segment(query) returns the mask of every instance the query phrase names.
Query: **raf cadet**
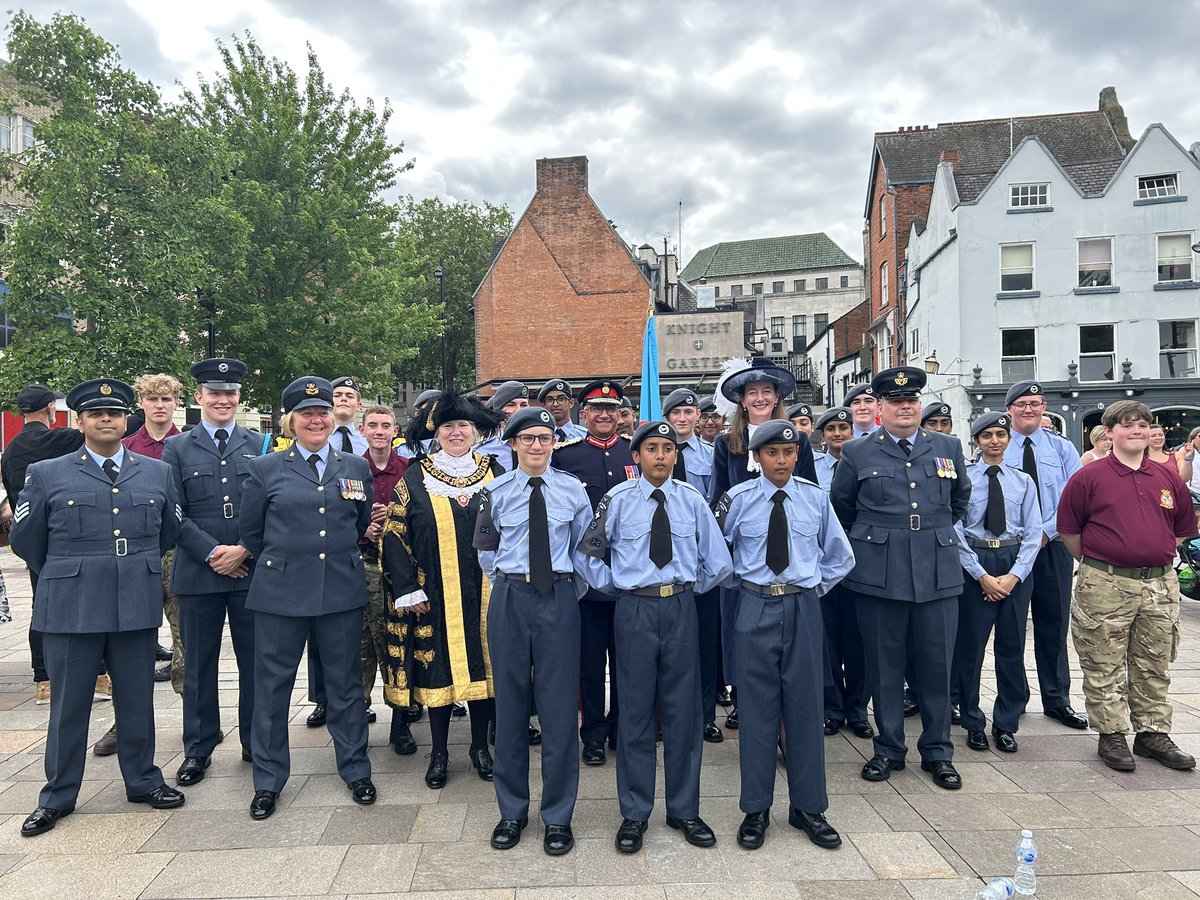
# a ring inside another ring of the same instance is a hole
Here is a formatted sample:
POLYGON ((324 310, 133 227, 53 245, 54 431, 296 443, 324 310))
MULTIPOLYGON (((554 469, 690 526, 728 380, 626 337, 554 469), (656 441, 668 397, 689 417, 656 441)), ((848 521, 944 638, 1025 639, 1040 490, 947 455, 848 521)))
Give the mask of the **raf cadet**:
POLYGON ((746 814, 737 836, 739 845, 752 850, 763 846, 775 785, 775 749, 782 722, 788 739, 789 824, 805 832, 815 845, 832 850, 842 843, 839 835, 823 816, 827 806, 822 725, 825 676, 820 599, 855 566, 850 545, 824 491, 814 483, 793 476, 802 433, 789 422, 776 420, 757 427, 748 445, 762 471, 758 478, 736 485, 718 501, 716 515, 732 548, 738 597, 734 627, 740 719, 739 755, 741 779, 740 809, 746 814))
POLYGON ((994 649, 997 690, 992 716, 992 734, 998 750, 1010 753, 1018 751, 1015 735, 1026 704, 1024 656, 1032 568, 1040 546, 1041 520, 1035 483, 1019 469, 1003 461, 1010 439, 1011 417, 1001 411, 982 415, 971 424, 971 435, 981 454, 979 461, 965 468, 972 487, 966 518, 957 525, 960 561, 967 576, 959 600, 959 616, 952 672, 969 749, 982 751, 990 748, 979 700, 981 670, 989 637, 995 628, 994 649))
POLYGON ((361 382, 352 376, 342 376, 332 380, 333 392, 333 408, 334 430, 331 436, 331 444, 343 453, 363 456, 368 448, 367 440, 358 427, 356 421, 362 408, 361 396, 362 386, 361 382))
POLYGON ((698 431, 701 440, 710 445, 714 444, 717 436, 723 429, 725 425, 724 416, 718 411, 712 395, 705 395, 698 400, 701 416, 698 431))
MULTIPOLYGON (((553 467, 573 475, 582 483, 593 511, 610 488, 639 475, 631 454, 629 440, 618 435, 619 411, 623 391, 616 381, 601 379, 584 386, 578 395, 582 418, 588 429, 588 436, 555 444, 551 463, 553 467)), ((587 765, 597 766, 606 763, 605 740, 614 749, 617 742, 619 701, 619 686, 615 679, 610 686, 607 716, 605 712, 606 665, 615 673, 613 616, 615 607, 610 595, 590 589, 580 601, 581 636, 580 653, 580 738, 583 743, 582 760, 587 765)))
POLYGON ((786 411, 787 417, 800 432, 811 438, 814 430, 815 417, 811 406, 806 403, 797 403, 788 407, 786 411))
POLYGON ((487 401, 486 406, 501 416, 500 428, 490 437, 479 445, 477 452, 492 456, 505 471, 510 471, 517 465, 512 447, 502 439, 504 424, 516 412, 529 406, 529 389, 519 381, 512 380, 502 383, 493 396, 487 401))
POLYGON ((857 564, 842 584, 856 602, 866 661, 867 682, 873 698, 877 732, 873 758, 864 765, 861 776, 868 781, 885 781, 893 770, 904 769, 906 750, 903 731, 903 675, 910 655, 914 658, 923 729, 919 742, 923 770, 931 773, 935 784, 950 791, 962 787, 961 777, 952 764, 953 746, 950 740, 950 669, 963 579, 954 524, 965 515, 971 490, 959 441, 919 427, 919 394, 926 381, 925 373, 910 366, 881 371, 872 381, 873 392, 880 400, 881 427, 866 438, 845 443, 831 489, 831 501, 851 540, 857 564))
POLYGON ((953 434, 953 419, 951 406, 938 398, 924 405, 921 412, 921 427, 929 430, 948 435, 953 434))
POLYGON ((554 419, 554 432, 558 442, 585 436, 587 432, 586 428, 575 423, 569 418, 574 400, 569 382, 561 378, 554 378, 544 384, 537 393, 537 401, 550 412, 554 419))
POLYGON ((14 514, 11 547, 39 577, 32 624, 42 634, 45 664, 53 690, 44 761, 47 780, 33 813, 25 819, 20 832, 27 838, 53 829, 59 820, 74 811, 82 779, 96 670, 103 660, 112 674, 115 712, 119 726, 117 752, 128 801, 166 810, 184 804, 184 794, 166 785, 154 759, 153 671, 163 610, 161 559, 179 535, 180 510, 168 467, 160 461, 138 456, 121 446, 134 389, 119 380, 105 378, 79 384, 68 393, 67 405, 76 412, 85 443, 82 450, 29 466, 14 514))
POLYGON ((668 423, 657 421, 640 426, 629 445, 642 477, 611 488, 599 505, 579 551, 590 559, 584 574, 592 588, 615 593, 616 677, 622 696, 617 744, 617 790, 623 820, 616 836, 616 849, 627 854, 639 851, 653 806, 657 764, 656 733, 661 725, 668 827, 682 831, 688 843, 704 848, 715 845, 715 835, 699 815, 699 784, 702 753, 699 642, 694 592, 708 592, 733 574, 732 559, 704 496, 690 484, 671 478, 677 455, 677 435, 668 423))
POLYGON ((358 804, 372 804, 376 797, 367 750, 367 728, 362 697, 360 643, 367 587, 359 543, 372 521, 372 479, 367 459, 331 447, 333 386, 325 379, 305 375, 282 391, 282 407, 292 414, 296 440, 289 449, 253 459, 243 493, 240 521, 241 542, 256 562, 246 605, 255 614, 255 711, 251 739, 255 793, 249 810, 256 821, 271 816, 290 773, 288 734, 289 708, 298 665, 310 633, 321 654, 328 705, 328 726, 336 754, 338 771, 358 804))
POLYGON ((170 586, 178 598, 186 664, 183 681, 183 761, 177 773, 178 785, 193 786, 204 778, 215 746, 223 739, 218 688, 218 669, 226 617, 238 668, 238 722, 243 760, 249 761, 254 704, 254 617, 245 607, 253 563, 239 533, 242 492, 252 460, 262 454, 263 436, 235 423, 246 366, 237 359, 214 358, 196 363, 188 370, 198 383, 193 397, 201 412, 201 421, 187 432, 168 439, 162 459, 168 465, 180 500, 182 523, 170 586))
POLYGON ((492 834, 491 846, 502 851, 516 846, 527 821, 530 798, 527 727, 530 702, 534 697, 543 731, 540 814, 545 826, 544 851, 552 856, 568 853, 574 844, 571 823, 577 794, 579 763, 576 723, 579 684, 580 614, 578 601, 587 586, 574 574, 573 549, 581 543, 593 511, 577 479, 548 467, 557 429, 550 410, 530 407, 516 412, 502 431, 518 459, 517 468, 495 479, 483 492, 473 541, 483 570, 494 583, 488 611, 488 646, 504 650, 492 655, 492 676, 495 687, 496 728, 493 782, 501 817, 492 834))
POLYGON ((853 418, 852 426, 853 430, 853 437, 857 438, 869 435, 878 427, 876 423, 880 405, 871 382, 852 385, 843 399, 843 405, 851 410, 853 418))

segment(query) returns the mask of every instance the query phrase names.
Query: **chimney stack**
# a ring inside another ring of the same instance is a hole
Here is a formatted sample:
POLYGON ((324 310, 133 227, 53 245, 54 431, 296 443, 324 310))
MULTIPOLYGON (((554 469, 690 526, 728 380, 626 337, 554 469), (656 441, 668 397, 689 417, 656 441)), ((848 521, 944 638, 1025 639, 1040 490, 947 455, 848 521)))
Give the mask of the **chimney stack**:
POLYGON ((538 194, 556 196, 586 193, 588 189, 588 159, 584 156, 557 158, 544 158, 536 160, 536 189, 538 194))
POLYGON ((953 171, 957 169, 958 161, 958 154, 956 150, 944 150, 940 153, 939 164, 944 163, 949 163, 953 171))

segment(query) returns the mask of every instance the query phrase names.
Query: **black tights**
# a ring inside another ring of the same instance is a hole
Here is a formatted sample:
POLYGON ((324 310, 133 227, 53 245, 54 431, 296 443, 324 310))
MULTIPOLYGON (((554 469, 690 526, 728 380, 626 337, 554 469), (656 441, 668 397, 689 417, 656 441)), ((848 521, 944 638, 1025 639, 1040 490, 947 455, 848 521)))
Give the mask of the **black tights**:
MULTIPOLYGON (((467 702, 471 732, 471 743, 470 750, 486 749, 488 738, 488 727, 495 715, 495 700, 489 699, 467 702)), ((452 710, 452 705, 428 708, 433 753, 448 753, 448 736, 452 710)))

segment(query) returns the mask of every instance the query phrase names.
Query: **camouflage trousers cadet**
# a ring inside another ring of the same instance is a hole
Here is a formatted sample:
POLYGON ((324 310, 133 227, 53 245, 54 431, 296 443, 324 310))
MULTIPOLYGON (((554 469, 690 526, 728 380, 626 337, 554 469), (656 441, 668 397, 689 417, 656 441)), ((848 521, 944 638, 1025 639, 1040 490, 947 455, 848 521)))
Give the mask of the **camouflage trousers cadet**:
POLYGON ((171 548, 162 558, 162 582, 164 598, 164 613, 170 628, 172 657, 170 663, 171 684, 176 694, 182 696, 184 675, 184 653, 179 624, 179 608, 176 595, 170 591, 169 586, 171 577, 175 548, 171 548))
POLYGON ((1072 636, 1083 674, 1083 690, 1089 722, 1100 733, 1128 733, 1130 724, 1134 733, 1171 731, 1172 707, 1167 699, 1170 682, 1169 665, 1175 659, 1180 637, 1178 580, 1170 569, 1165 576, 1143 580, 1115 575, 1088 565, 1081 565, 1077 574, 1071 613, 1072 636))
POLYGON ((377 671, 379 671, 381 679, 386 680, 383 670, 383 664, 387 657, 386 648, 386 628, 384 608, 384 600, 381 583, 381 567, 379 562, 364 558, 368 600, 364 613, 361 642, 362 680, 364 699, 367 706, 371 706, 377 671))

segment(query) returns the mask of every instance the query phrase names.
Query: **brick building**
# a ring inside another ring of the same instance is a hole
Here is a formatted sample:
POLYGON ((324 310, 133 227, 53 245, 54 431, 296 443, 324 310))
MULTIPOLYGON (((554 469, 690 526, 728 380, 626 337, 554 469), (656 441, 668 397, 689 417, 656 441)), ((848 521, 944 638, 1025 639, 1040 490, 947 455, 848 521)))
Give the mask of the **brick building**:
POLYGON ((518 379, 533 385, 556 376, 568 378, 577 386, 590 378, 605 376, 624 377, 640 372, 644 325, 654 289, 639 263, 588 193, 588 159, 581 156, 536 160, 536 192, 474 294, 476 370, 485 393, 506 379, 518 379))

